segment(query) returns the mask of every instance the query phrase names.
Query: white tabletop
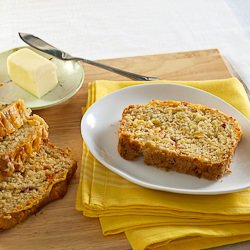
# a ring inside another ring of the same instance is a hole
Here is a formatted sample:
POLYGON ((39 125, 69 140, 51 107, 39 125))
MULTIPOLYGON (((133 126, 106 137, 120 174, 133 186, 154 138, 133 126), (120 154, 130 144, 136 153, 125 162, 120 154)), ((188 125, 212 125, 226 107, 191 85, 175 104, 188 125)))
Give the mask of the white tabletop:
MULTIPOLYGON (((16 47, 26 45, 19 37, 17 32, 31 33, 41 38, 59 48, 73 55, 90 59, 103 59, 186 51, 195 50, 218 48, 221 52, 231 63, 245 83, 250 87, 250 1, 243 0, 114 0, 16 0, 0 0, 0 42, 0 52, 16 47)), ((221 247, 217 249, 250 249, 250 243, 241 243, 237 245, 221 247)))

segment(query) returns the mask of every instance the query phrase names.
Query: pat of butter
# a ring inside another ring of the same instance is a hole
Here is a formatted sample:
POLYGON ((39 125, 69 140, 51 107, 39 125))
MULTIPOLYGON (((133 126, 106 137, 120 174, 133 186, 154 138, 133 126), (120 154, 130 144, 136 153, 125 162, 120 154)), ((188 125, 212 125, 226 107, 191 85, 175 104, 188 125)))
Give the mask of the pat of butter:
POLYGON ((8 73, 13 82, 32 94, 37 97, 40 98, 50 91, 54 89, 58 82, 56 72, 56 65, 52 62, 27 48, 23 48, 11 54, 7 59, 8 73))

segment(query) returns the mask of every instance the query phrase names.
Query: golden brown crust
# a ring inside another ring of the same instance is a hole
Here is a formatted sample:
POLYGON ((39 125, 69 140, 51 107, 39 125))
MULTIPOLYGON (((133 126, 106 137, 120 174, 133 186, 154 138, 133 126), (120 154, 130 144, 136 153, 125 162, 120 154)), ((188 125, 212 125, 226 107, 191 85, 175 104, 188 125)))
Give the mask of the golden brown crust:
POLYGON ((17 129, 20 128, 30 115, 31 114, 31 110, 27 108, 23 100, 19 99, 15 101, 8 105, 2 105, 0 108, 0 137, 3 137, 13 132, 17 129))
POLYGON ((209 163, 200 161, 200 159, 196 158, 191 158, 187 156, 182 156, 172 152, 171 155, 158 150, 145 154, 145 163, 149 165, 153 165, 166 171, 170 170, 170 169, 180 173, 182 173, 196 176, 200 178, 204 178, 210 180, 216 180, 221 178, 228 170, 228 166, 230 162, 230 159, 224 161, 219 163, 209 163))
MULTIPOLYGON (((67 189, 69 182, 74 175, 76 171, 77 167, 77 162, 73 160, 71 160, 71 164, 68 168, 67 174, 63 180, 62 179, 58 182, 52 182, 51 186, 52 185, 51 189, 48 189, 44 190, 44 192, 42 196, 39 200, 33 201, 31 199, 30 203, 34 205, 30 207, 22 209, 18 209, 14 211, 8 211, 8 213, 1 214, 0 217, 0 231, 10 228, 21 222, 25 219, 30 215, 34 214, 41 210, 45 205, 55 200, 63 198, 65 194, 67 191, 67 189)), ((67 151, 64 152, 61 148, 57 147, 50 143, 48 143, 49 147, 53 148, 59 151, 60 151, 63 156, 68 158, 69 156, 67 151)))
MULTIPOLYGON (((44 120, 40 117, 36 115, 32 115, 26 122, 31 124, 28 126, 35 126, 31 134, 27 134, 24 139, 19 141, 16 146, 9 149, 7 147, 4 153, 0 154, 0 181, 6 177, 10 176, 15 171, 20 170, 23 166, 23 162, 29 157, 33 156, 39 149, 44 140, 48 138, 48 126, 44 120)), ((8 135, 0 140, 0 145, 2 145, 4 141, 6 142, 10 137, 13 138, 9 140, 10 145, 16 138, 20 135, 18 134, 20 130, 18 130, 9 135, 8 135)))
POLYGON ((136 160, 136 159, 139 155, 142 149, 142 144, 137 141, 133 140, 131 135, 123 133, 121 133, 120 135, 119 133, 118 151, 123 158, 129 160, 136 160))
POLYGON ((124 109, 120 123, 120 129, 118 132, 118 152, 125 160, 135 160, 139 155, 143 154, 145 158, 145 163, 163 169, 167 171, 171 169, 175 171, 211 180, 219 180, 224 174, 229 172, 229 167, 233 156, 243 133, 238 123, 231 117, 227 116, 218 110, 211 109, 201 105, 184 102, 170 101, 157 101, 153 100, 149 104, 141 105, 131 105, 124 109), (200 140, 201 148, 205 145, 207 152, 205 150, 206 158, 201 151, 198 155, 192 148, 199 149, 191 146, 200 140), (216 150, 216 157, 209 154, 208 145, 214 146, 215 139, 218 144, 216 150), (199 128, 196 124, 197 120, 197 124, 206 120, 209 132, 206 134, 205 127, 199 128), (187 117, 183 110, 190 110, 190 117, 187 117), (192 120, 190 127, 184 123, 185 119, 189 121, 192 120), (220 152, 220 143, 223 143, 224 149, 220 152), (193 134, 189 131, 195 127, 193 134), (226 131, 228 135, 221 135, 226 131), (214 132, 215 138, 211 137, 214 132), (172 121, 166 123, 167 119, 172 121), (157 109, 154 107, 161 107, 157 109))

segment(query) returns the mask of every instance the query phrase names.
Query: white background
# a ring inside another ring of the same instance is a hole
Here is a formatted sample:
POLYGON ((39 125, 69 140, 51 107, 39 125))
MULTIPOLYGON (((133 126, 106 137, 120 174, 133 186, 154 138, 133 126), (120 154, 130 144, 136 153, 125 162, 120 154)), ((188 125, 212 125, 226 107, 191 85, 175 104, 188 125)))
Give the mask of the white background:
POLYGON ((249 72, 250 66, 250 1, 246 0, 119 0, 45 0, 41 1, 29 0, 0 0, 0 37, 0 50, 4 51, 11 48, 24 45, 18 36, 18 32, 31 33, 59 48, 73 55, 90 59, 101 59, 175 52, 205 49, 218 48, 221 52, 232 64, 246 84, 250 87, 250 76, 249 72))

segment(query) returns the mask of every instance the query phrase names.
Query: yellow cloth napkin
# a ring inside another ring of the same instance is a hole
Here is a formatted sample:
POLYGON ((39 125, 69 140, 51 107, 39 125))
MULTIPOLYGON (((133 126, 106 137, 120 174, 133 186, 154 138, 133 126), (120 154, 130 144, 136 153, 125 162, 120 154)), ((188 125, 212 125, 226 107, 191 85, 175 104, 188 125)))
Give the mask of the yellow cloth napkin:
MULTIPOLYGON (((95 159, 89 151, 84 142, 80 181, 77 196, 76 205, 76 209, 82 211, 85 216, 94 217, 99 217, 104 235, 114 234, 124 232, 131 244, 134 250, 153 249, 193 249, 202 249, 246 240, 250 240, 250 189, 230 194, 216 195, 195 195, 179 194, 148 189, 129 182, 106 168, 95 159)), ((239 81, 235 78, 222 80, 183 82, 175 82, 204 90, 216 95, 229 103, 239 110, 250 120, 250 105, 243 87, 239 81)), ((138 84, 145 84, 150 82, 136 82, 96 81, 89 84, 87 108, 96 101, 102 97, 112 92, 125 87, 138 84)), ((173 81, 156 81, 159 82, 169 82, 173 83, 173 81)))

